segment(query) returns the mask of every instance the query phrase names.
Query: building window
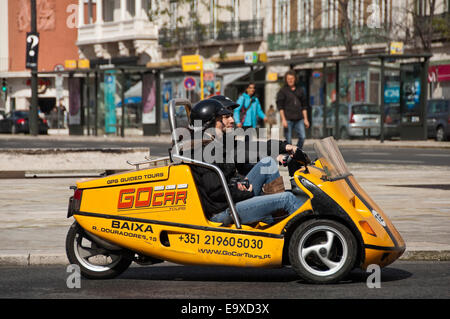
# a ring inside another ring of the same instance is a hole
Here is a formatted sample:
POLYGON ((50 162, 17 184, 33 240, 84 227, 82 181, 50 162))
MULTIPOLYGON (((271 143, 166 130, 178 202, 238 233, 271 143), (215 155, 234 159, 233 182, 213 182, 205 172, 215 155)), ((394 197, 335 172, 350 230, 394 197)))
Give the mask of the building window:
MULTIPOLYGON (((116 4, 119 4, 118 1, 112 0, 103 0, 103 18, 104 22, 110 22, 114 21, 114 15, 116 7, 116 4)), ((116 8, 119 9, 119 7, 116 8)))
POLYGON ((210 0, 210 25, 212 26, 213 36, 214 40, 217 36, 217 0, 210 0))
POLYGON ((260 14, 261 8, 261 0, 253 0, 252 6, 253 10, 253 20, 259 20, 261 17, 261 12, 260 14))
POLYGON ((153 7, 152 4, 152 0, 142 0, 142 8, 143 10, 146 14, 148 18, 152 18, 152 11, 153 7))
POLYGON ((231 0, 231 6, 232 11, 231 13, 232 17, 232 21, 236 22, 239 21, 239 0, 231 0))
POLYGON ((128 7, 126 8, 128 13, 130 17, 134 17, 136 13, 135 2, 135 0, 127 0, 126 6, 128 7))
POLYGON ((276 27, 275 33, 281 33, 285 34, 289 32, 290 30, 290 1, 288 0, 277 0, 276 3, 276 10, 275 14, 276 14, 275 19, 276 23, 275 27, 276 27))
MULTIPOLYGON (((314 0, 298 0, 297 4, 298 8, 297 25, 298 31, 304 31, 308 33, 313 30, 314 22, 314 0)), ((322 14, 322 28, 325 23, 324 16, 328 14, 324 11, 322 14)), ((324 1, 321 2, 324 3, 324 1)))
POLYGON ((178 19, 177 10, 177 2, 175 1, 171 1, 170 4, 170 28, 172 29, 176 29, 177 25, 177 17, 178 19))

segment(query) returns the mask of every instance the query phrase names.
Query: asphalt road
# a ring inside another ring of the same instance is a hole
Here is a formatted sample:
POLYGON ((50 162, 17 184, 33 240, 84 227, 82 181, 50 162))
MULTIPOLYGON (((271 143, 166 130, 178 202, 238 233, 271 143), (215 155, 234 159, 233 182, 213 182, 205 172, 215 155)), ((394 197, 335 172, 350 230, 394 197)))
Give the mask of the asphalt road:
POLYGON ((373 282, 370 273, 360 270, 353 271, 346 282, 330 285, 313 285, 302 282, 291 268, 273 269, 261 269, 214 267, 183 266, 167 263, 144 267, 136 266, 130 268, 116 279, 102 281, 81 279, 79 288, 68 288, 67 282, 76 282, 68 278, 73 272, 67 272, 66 266, 0 267, 0 298, 63 299, 81 298, 86 299, 108 298, 135 299, 165 299, 169 298, 192 299, 327 299, 357 298, 368 299, 450 299, 450 262, 424 262, 399 261, 381 270, 380 288, 368 288, 367 281, 373 282))
MULTIPOLYGON (((450 149, 412 148, 400 148, 384 147, 380 146, 375 149, 365 148, 358 148, 341 146, 340 149, 346 161, 350 163, 369 163, 386 164, 419 165, 450 166, 450 149)), ((19 139, 2 139, 0 143, 0 149, 37 148, 81 148, 85 149, 94 148, 122 148, 149 147, 153 156, 167 156, 170 144, 139 141, 126 141, 114 140, 110 141, 90 140, 57 140, 43 139, 21 138, 19 139)), ((311 146, 307 146, 304 150, 314 157, 315 154, 311 146)))

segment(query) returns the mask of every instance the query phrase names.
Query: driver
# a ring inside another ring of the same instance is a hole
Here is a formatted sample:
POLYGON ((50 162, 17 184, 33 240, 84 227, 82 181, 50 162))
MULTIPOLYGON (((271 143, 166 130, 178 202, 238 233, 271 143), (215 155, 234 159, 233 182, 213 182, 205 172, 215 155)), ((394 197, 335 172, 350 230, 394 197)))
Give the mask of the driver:
MULTIPOLYGON (((247 188, 244 181, 233 183, 233 179, 239 178, 239 172, 236 162, 212 163, 222 170, 229 185, 230 192, 236 207, 238 215, 242 224, 250 224, 260 221, 270 224, 274 223, 273 212, 283 210, 290 214, 302 206, 305 200, 297 197, 290 192, 285 192, 282 178, 279 173, 277 163, 272 157, 265 157, 255 164, 245 177, 249 184, 247 188)), ((198 189, 203 206, 208 218, 212 221, 222 223, 223 227, 231 224, 232 220, 225 193, 218 176, 213 170, 193 165, 191 167, 198 189)), ((192 108, 190 118, 193 130, 200 129, 204 131, 211 128, 215 136, 211 136, 212 142, 222 143, 222 147, 217 149, 222 149, 224 158, 226 157, 226 138, 229 131, 233 129, 234 123, 233 114, 231 110, 215 99, 208 99, 199 102, 192 108)), ((292 145, 279 141, 280 152, 292 154, 297 148, 292 145)), ((282 155, 278 155, 277 159, 281 161, 282 155)), ((271 142, 267 144, 269 150, 271 142)))

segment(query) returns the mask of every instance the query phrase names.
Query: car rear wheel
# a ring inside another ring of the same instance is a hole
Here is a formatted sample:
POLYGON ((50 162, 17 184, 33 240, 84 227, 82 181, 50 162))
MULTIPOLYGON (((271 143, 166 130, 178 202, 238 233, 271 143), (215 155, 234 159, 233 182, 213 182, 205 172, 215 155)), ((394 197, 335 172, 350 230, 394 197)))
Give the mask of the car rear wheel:
POLYGON ((344 279, 347 274, 353 269, 357 255, 357 244, 355 238, 348 228, 341 224, 332 220, 311 220, 300 225, 294 232, 291 238, 289 248, 289 255, 292 266, 302 279, 312 283, 325 284, 334 283, 344 279))
POLYGON ((108 279, 116 277, 125 271, 130 265, 132 261, 131 259, 127 258, 119 251, 110 251, 100 246, 90 239, 82 227, 76 222, 70 227, 70 228, 66 238, 66 251, 68 259, 70 263, 79 265, 81 274, 86 278, 91 279, 108 279))
POLYGON ((439 141, 445 141, 446 139, 445 132, 442 126, 439 126, 436 131, 436 140, 439 141))

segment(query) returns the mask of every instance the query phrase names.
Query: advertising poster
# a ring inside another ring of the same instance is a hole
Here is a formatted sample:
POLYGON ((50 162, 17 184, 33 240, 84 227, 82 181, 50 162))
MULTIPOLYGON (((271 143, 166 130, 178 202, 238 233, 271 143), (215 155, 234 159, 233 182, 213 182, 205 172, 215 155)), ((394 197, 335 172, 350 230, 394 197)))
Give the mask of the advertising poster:
POLYGON ((81 79, 77 78, 71 77, 68 82, 69 86, 69 116, 68 120, 70 125, 81 125, 81 96, 80 91, 81 83, 81 79))
POLYGON ((107 134, 112 133, 116 133, 116 126, 117 122, 116 117, 115 97, 116 93, 116 79, 115 75, 111 73, 107 73, 104 78, 105 84, 104 88, 105 110, 105 133, 107 134))
POLYGON ((421 89, 420 72, 420 63, 414 63, 412 64, 405 64, 401 66, 401 83, 402 81, 400 99, 401 103, 402 123, 418 123, 421 121, 420 114, 420 99, 422 88, 421 89))
POLYGON ((387 76, 386 78, 386 82, 384 92, 384 100, 385 104, 395 104, 400 103, 400 82, 397 80, 390 80, 387 76))
POLYGON ((142 124, 156 124, 156 83, 154 75, 149 73, 143 75, 142 86, 142 124))
POLYGON ((172 98, 172 82, 170 81, 165 81, 163 85, 162 96, 162 101, 163 107, 162 118, 164 119, 168 119, 168 107, 169 103, 172 98))

